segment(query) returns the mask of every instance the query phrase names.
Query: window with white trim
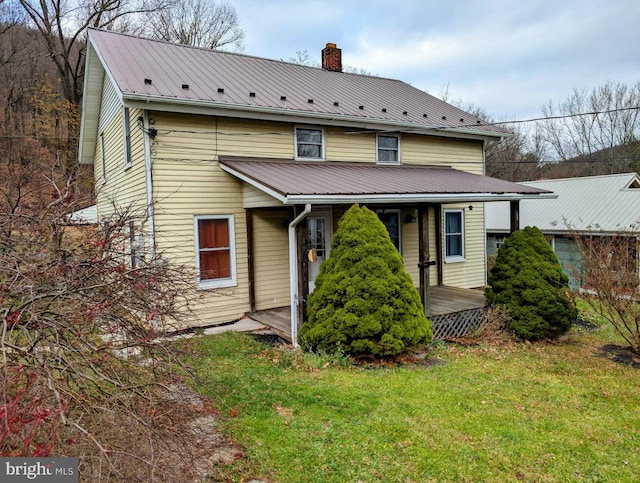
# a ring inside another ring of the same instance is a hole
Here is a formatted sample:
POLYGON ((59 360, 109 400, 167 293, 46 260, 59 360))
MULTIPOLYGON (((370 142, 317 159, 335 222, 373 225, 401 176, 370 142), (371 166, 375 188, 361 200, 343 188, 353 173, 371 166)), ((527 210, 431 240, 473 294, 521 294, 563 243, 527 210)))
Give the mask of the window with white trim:
POLYGON ((233 215, 212 215, 210 216, 195 216, 196 269, 199 288, 215 288, 236 286, 235 253, 234 232, 233 215))
POLYGON ((399 136, 393 135, 377 135, 377 162, 380 164, 400 164, 400 145, 399 136))
POLYGON ((445 210, 444 214, 445 220, 445 261, 451 262, 464 260, 464 210, 460 209, 454 210, 445 210))
POLYGON ((128 107, 124 107, 124 123, 123 121, 124 128, 124 137, 125 159, 125 169, 131 166, 132 159, 131 150, 131 139, 129 109, 128 107))
POLYGON ((324 134, 322 129, 302 128, 295 128, 296 150, 296 159, 324 159, 324 134))

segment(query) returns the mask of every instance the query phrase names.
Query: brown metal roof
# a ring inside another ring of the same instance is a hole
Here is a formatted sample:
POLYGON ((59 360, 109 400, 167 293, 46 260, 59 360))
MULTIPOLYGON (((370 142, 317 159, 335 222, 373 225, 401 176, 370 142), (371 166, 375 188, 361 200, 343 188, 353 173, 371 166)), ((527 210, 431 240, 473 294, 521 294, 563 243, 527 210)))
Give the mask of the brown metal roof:
POLYGON ((101 30, 89 29, 89 39, 110 75, 126 99, 195 103, 222 107, 290 114, 347 121, 377 122, 406 130, 438 129, 460 133, 494 136, 502 136, 507 132, 496 126, 483 125, 481 120, 404 82, 392 79, 326 70, 284 62, 226 52, 191 47, 101 30))
POLYGON ((357 201, 430 202, 456 202, 510 200, 548 197, 552 192, 485 176, 478 175, 440 166, 410 165, 383 165, 362 162, 298 161, 281 159, 249 158, 229 156, 219 156, 221 168, 285 203, 349 203, 357 201))

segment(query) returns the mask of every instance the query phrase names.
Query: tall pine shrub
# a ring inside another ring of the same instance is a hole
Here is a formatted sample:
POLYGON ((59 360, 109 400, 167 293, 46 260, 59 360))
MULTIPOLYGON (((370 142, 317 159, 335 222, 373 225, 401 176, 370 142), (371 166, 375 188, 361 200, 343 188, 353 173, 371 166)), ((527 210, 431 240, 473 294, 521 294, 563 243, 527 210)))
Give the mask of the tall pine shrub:
POLYGON ((403 259, 394 246, 385 227, 371 210, 354 204, 342 217, 333 239, 330 256, 321 266, 314 292, 309 295, 307 307, 308 321, 300 329, 300 340, 303 347, 313 350, 332 352, 341 351, 353 355, 370 355, 385 357, 397 355, 416 345, 429 342, 433 336, 430 323, 424 314, 419 295, 404 267, 403 259))
POLYGON ((577 317, 577 310, 574 305, 568 285, 568 278, 563 272, 556 255, 540 230, 536 227, 528 227, 515 232, 508 237, 498 251, 495 264, 490 272, 485 293, 488 303, 507 307, 511 317, 509 328, 519 337, 526 340, 537 340, 557 337, 568 330, 577 317))

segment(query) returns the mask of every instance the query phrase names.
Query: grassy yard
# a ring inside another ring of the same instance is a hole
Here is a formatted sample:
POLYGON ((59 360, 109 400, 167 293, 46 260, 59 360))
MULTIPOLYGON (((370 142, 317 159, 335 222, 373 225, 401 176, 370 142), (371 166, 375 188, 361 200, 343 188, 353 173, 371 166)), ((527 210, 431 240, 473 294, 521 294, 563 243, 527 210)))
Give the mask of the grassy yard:
POLYGON ((399 366, 348 366, 340 357, 312 356, 286 349, 270 347, 244 335, 231 334, 193 339, 187 344, 200 355, 191 363, 205 383, 203 390, 221 412, 221 430, 240 445, 246 457, 216 470, 214 481, 244 481, 258 477, 274 482, 342 482, 513 481, 640 481, 640 364, 638 360, 615 361, 611 349, 620 342, 606 326, 590 333, 574 328, 566 339, 555 343, 526 344, 507 342, 466 346, 438 343, 431 348, 426 359, 399 366))

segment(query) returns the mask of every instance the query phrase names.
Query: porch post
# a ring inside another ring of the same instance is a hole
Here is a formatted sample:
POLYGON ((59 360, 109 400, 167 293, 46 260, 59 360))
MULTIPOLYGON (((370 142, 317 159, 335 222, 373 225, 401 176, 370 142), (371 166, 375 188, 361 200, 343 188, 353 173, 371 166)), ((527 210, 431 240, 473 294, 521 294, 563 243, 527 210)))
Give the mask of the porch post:
POLYGON ((520 230, 520 213, 519 206, 520 200, 511 200, 510 203, 510 233, 520 230))
POLYGON ((308 261, 307 255, 308 247, 307 245, 308 233, 307 221, 305 220, 297 225, 297 250, 298 264, 297 268, 298 272, 298 285, 297 290, 299 302, 298 303, 298 314, 297 318, 298 322, 298 329, 306 320, 306 303, 309 292, 308 261))
POLYGON ((418 204, 418 211, 419 253, 419 261, 418 265, 419 269, 419 291, 425 315, 430 315, 430 293, 429 266, 432 264, 429 262, 428 245, 428 223, 425 223, 425 219, 427 215, 427 211, 424 204, 418 204))
POLYGON ((435 219, 436 236, 437 280, 437 286, 443 285, 443 265, 444 261, 443 252, 443 242, 444 244, 442 221, 442 204, 434 205, 435 219))

